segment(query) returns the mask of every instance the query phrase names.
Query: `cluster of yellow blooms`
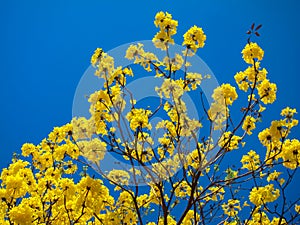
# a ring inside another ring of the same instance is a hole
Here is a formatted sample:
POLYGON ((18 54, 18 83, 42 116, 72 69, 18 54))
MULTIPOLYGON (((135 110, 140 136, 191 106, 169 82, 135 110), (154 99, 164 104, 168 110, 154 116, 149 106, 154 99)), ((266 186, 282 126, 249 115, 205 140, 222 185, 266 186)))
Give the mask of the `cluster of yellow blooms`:
POLYGON ((202 28, 195 26, 193 26, 185 33, 183 37, 184 37, 183 45, 187 46, 187 49, 192 49, 195 53, 199 48, 203 48, 205 43, 206 37, 206 36, 203 31, 202 28))
POLYGON ((257 43, 249 42, 242 51, 244 61, 249 64, 254 64, 256 59, 260 61, 262 60, 264 55, 264 51, 259 47, 257 43))
POLYGON ((135 131, 138 128, 145 128, 145 127, 151 130, 151 124, 149 124, 149 120, 148 119, 151 112, 150 110, 141 109, 137 109, 133 108, 126 116, 130 124, 131 129, 135 131))
POLYGON ((77 166, 71 161, 66 159, 77 159, 80 153, 78 147, 70 139, 72 132, 72 125, 68 124, 60 128, 56 128, 49 134, 48 138, 42 141, 40 145, 36 146, 32 144, 24 144, 22 148, 22 154, 27 157, 31 155, 34 169, 30 166, 30 163, 19 159, 14 159, 8 168, 3 170, 1 174, 1 181, 0 197, 2 198, 0 224, 68 224, 72 221, 83 225, 93 217, 95 212, 100 212, 107 209, 113 205, 114 201, 113 197, 109 195, 109 189, 103 185, 101 180, 85 176, 76 184, 73 178, 67 175, 77 172, 77 166))
POLYGON ((222 208, 224 212, 224 214, 225 214, 231 217, 235 217, 241 209, 240 205, 240 201, 236 199, 229 199, 227 203, 222 204, 222 208))
MULTIPOLYGON (((267 70, 260 67, 265 52, 256 43, 248 41, 242 52, 242 57, 249 67, 233 76, 239 89, 249 93, 247 107, 242 108, 242 121, 234 128, 229 109, 238 98, 236 87, 226 83, 216 88, 212 94, 213 101, 207 111, 203 105, 210 127, 209 135, 199 140, 196 133, 203 127, 200 120, 188 117, 188 108, 183 99, 184 94, 198 89, 203 80, 210 76, 188 71, 191 64, 187 59, 205 45, 206 37, 201 27, 193 26, 183 35, 184 52, 169 55, 169 45, 174 43, 173 37, 177 32, 178 22, 167 12, 156 13, 154 24, 159 30, 153 39, 154 46, 167 52, 166 56, 161 60, 154 53, 145 51, 142 44, 130 45, 126 52, 126 58, 141 66, 148 72, 154 71, 156 79, 163 79, 162 85, 154 89, 161 100, 161 109, 167 118, 152 126, 163 131, 162 135, 156 138, 151 135, 152 125, 150 118, 157 112, 135 106, 137 102, 126 88, 127 76, 135 76, 131 68, 115 67, 114 58, 104 52, 101 48, 97 48, 91 58, 91 63, 95 68, 95 75, 104 80, 104 88, 93 93, 88 97, 90 118, 73 118, 71 122, 61 127, 55 127, 51 133, 37 145, 27 143, 22 146, 22 155, 27 161, 15 156, 12 163, 2 170, 0 180, 0 224, 77 224, 100 225, 138 224, 155 225, 175 224, 192 225, 219 220, 219 224, 241 225, 240 213, 245 207, 252 212, 245 222, 250 225, 261 224, 287 224, 285 216, 278 213, 270 213, 278 216, 270 220, 269 205, 277 200, 287 184, 283 173, 272 168, 278 164, 295 171, 300 165, 300 141, 296 139, 288 139, 291 129, 299 123, 294 117, 297 109, 284 108, 281 113, 282 119, 271 122, 270 127, 259 132, 258 139, 267 150, 263 161, 260 152, 252 150, 242 156, 241 165, 237 171, 229 168, 219 173, 219 164, 227 154, 234 154, 234 150, 246 147, 243 140, 257 129, 261 114, 265 109, 264 105, 273 103, 276 98, 277 87, 267 79, 267 70), (121 157, 132 168, 102 171, 99 166, 106 156, 113 153, 121 157), (247 193, 250 203, 245 202, 241 206, 240 189, 232 191, 236 184, 240 184, 254 178, 255 186, 250 188, 247 193), (110 190, 103 181, 90 176, 86 167, 78 169, 79 164, 96 169, 107 179, 114 188, 110 190), (130 109, 124 117, 122 113, 127 103, 124 96, 130 96, 130 109), (140 191, 139 186, 140 179, 147 184, 147 191, 140 191), (212 133, 215 129, 221 132, 218 140, 213 140, 212 133), (178 211, 178 206, 185 207, 181 215, 174 216, 174 211, 178 211), (184 75, 180 76, 179 70, 184 70, 184 75), (72 176, 81 171, 81 176, 72 176), (157 222, 148 222, 154 219, 153 212, 157 222), (135 166, 143 166, 143 171, 135 166), (127 125, 125 130, 121 124, 127 125), (202 178, 210 182, 202 182, 202 178), (239 130, 244 133, 238 135, 239 130), (217 152, 212 156, 213 151, 217 152)), ((300 214, 300 205, 294 203, 295 214, 300 214)))
POLYGON ((239 148, 239 144, 241 141, 241 137, 237 136, 238 135, 234 135, 229 131, 225 132, 224 132, 219 141, 219 146, 227 151, 231 151, 232 150, 237 149, 239 148))
POLYGON ((153 39, 153 41, 156 47, 164 50, 166 49, 168 44, 174 44, 174 39, 173 41, 172 36, 176 34, 177 32, 178 21, 172 19, 172 15, 166 12, 167 13, 161 12, 160 12, 156 14, 154 23, 156 27, 158 27, 160 29, 153 39))
POLYGON ((283 217, 280 223, 280 218, 274 216, 271 222, 270 220, 265 212, 255 212, 253 215, 251 220, 246 220, 247 224, 254 225, 258 224, 265 225, 279 225, 277 224, 286 225, 287 223, 286 221, 283 217))
POLYGON ((217 130, 224 128, 225 124, 224 124, 229 116, 229 110, 228 106, 233 104, 233 103, 238 97, 235 87, 234 87, 229 84, 222 84, 222 85, 216 88, 213 93, 212 97, 214 101, 215 102, 212 102, 210 107, 208 111, 209 119, 214 122, 214 129, 217 130))
POLYGON ((243 164, 242 168, 249 169, 247 170, 253 171, 259 168, 259 167, 261 163, 260 161, 260 157, 254 150, 250 150, 247 155, 244 155, 241 160, 242 164, 243 164))
POLYGON ((257 206, 258 206, 262 205, 266 203, 275 201, 280 195, 279 189, 274 189, 274 185, 273 184, 269 184, 263 187, 256 187, 251 190, 249 198, 250 201, 257 206))
POLYGON ((283 159, 283 165, 288 168, 293 169, 299 167, 300 161, 300 156, 299 152, 300 142, 298 139, 289 139, 287 138, 292 128, 298 124, 298 120, 294 118, 294 114, 296 113, 296 109, 292 109, 288 107, 282 110, 281 114, 284 118, 284 119, 272 121, 271 126, 267 128, 260 132, 258 136, 261 143, 267 148, 266 156, 267 162, 271 163, 275 160, 283 159))
POLYGON ((247 91, 249 87, 251 89, 256 88, 261 101, 265 104, 270 104, 274 102, 276 98, 277 87, 275 83, 271 83, 267 78, 267 70, 264 68, 260 68, 260 62, 263 58, 265 52, 255 43, 248 43, 245 47, 242 52, 243 54, 243 58, 247 64, 252 64, 245 71, 239 72, 234 76, 240 90, 247 91))

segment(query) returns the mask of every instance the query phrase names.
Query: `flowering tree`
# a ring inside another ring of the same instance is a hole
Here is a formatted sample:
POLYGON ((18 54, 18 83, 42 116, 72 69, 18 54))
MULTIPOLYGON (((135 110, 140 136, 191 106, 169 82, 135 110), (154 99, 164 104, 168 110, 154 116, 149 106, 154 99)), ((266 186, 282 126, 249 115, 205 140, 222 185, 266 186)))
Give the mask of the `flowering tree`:
POLYGON ((162 80, 161 86, 155 88, 161 102, 153 108, 139 107, 132 92, 127 87, 126 81, 135 75, 133 67, 115 67, 114 58, 98 47, 91 58, 91 63, 95 68, 95 75, 104 80, 104 87, 89 96, 90 118, 79 117, 64 126, 57 127, 38 145, 27 143, 22 146, 22 156, 14 155, 11 164, 2 171, 0 193, 1 200, 0 217, 1 224, 143 224, 151 225, 184 224, 299 224, 300 196, 288 200, 286 193, 299 166, 300 158, 300 140, 289 138, 291 129, 299 123, 294 117, 296 110, 288 107, 281 110, 281 119, 273 121, 267 128, 261 128, 261 119, 266 106, 275 102, 277 87, 267 79, 267 70, 262 67, 264 52, 257 43, 252 42, 253 36, 259 36, 258 30, 262 27, 253 25, 248 32, 249 37, 241 54, 248 67, 234 76, 242 100, 244 91, 248 96, 239 106, 241 110, 237 119, 232 117, 231 109, 239 97, 236 88, 230 84, 223 84, 213 90, 211 104, 206 103, 199 89, 203 80, 210 79, 210 76, 191 71, 191 59, 206 41, 206 36, 201 28, 196 26, 191 27, 183 36, 184 51, 172 55, 169 50, 174 43, 173 37, 177 32, 178 22, 168 13, 158 12, 153 23, 159 30, 153 39, 154 46, 164 52, 166 56, 161 60, 152 52, 147 52, 142 44, 132 45, 127 49, 125 57, 145 69, 145 73, 154 74, 156 78, 162 80), (199 108, 203 110, 201 119, 192 118, 189 114, 183 95, 191 92, 200 93, 199 108), (126 164, 126 168, 103 171, 101 164, 107 154, 113 155, 126 164), (166 117, 155 124, 151 123, 151 118, 160 113, 166 117), (227 159, 241 152, 240 162, 232 162, 227 159), (261 146, 255 151, 252 141, 258 138, 261 146), (92 168, 100 174, 103 180, 95 177, 88 168, 92 168), (154 135, 151 131, 153 127, 161 131, 162 135, 154 135), (130 105, 130 110, 124 115, 125 104, 130 105), (205 135, 199 134, 200 130, 205 130, 205 135))

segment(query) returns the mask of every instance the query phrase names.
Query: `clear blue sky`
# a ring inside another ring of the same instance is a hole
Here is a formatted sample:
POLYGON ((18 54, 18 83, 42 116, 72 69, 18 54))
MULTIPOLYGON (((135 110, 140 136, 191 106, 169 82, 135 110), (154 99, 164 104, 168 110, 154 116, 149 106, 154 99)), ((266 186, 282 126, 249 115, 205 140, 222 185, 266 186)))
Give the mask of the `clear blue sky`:
MULTIPOLYGON (((0 4, 0 66, 1 70, 0 83, 1 108, 0 113, 0 149, 1 155, 0 168, 7 166, 14 151, 18 151, 24 142, 38 143, 55 127, 71 121, 72 113, 72 102, 76 87, 82 75, 89 65, 91 55, 96 47, 101 47, 106 51, 125 43, 140 40, 149 40, 157 31, 153 23, 153 19, 157 11, 169 11, 179 22, 178 36, 174 39, 177 43, 181 43, 181 35, 192 25, 202 26, 207 36, 206 47, 198 53, 209 66, 220 82, 234 82, 233 75, 238 71, 245 69, 240 53, 246 41, 245 32, 253 22, 264 24, 261 30, 262 37, 257 40, 265 51, 265 57, 263 64, 269 72, 268 77, 278 85, 278 100, 265 112, 265 121, 268 127, 271 120, 279 118, 280 109, 286 106, 296 107, 300 111, 299 65, 300 39, 299 23, 300 19, 300 3, 296 0, 281 1, 273 0, 255 0, 249 1, 235 0, 188 0, 182 1, 172 0, 130 1, 103 1, 99 0, 81 1, 60 0, 42 1, 3 0, 0 4)), ((294 133, 295 137, 299 138, 300 129, 296 128, 294 133)))

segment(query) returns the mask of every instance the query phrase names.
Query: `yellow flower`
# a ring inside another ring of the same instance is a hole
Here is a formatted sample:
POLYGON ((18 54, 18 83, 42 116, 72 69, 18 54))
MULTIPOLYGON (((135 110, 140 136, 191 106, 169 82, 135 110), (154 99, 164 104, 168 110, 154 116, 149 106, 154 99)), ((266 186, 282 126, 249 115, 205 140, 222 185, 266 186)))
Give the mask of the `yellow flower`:
POLYGON ((280 156, 283 160, 284 161, 283 165, 288 168, 293 169, 294 169, 300 166, 300 141, 297 139, 291 139, 293 140, 287 139, 284 143, 280 156))
POLYGON ((28 203, 28 199, 24 198, 21 203, 17 206, 12 208, 9 212, 9 217, 12 222, 16 224, 29 225, 33 224, 34 218, 34 209, 30 207, 28 203))
MULTIPOLYGON (((154 53, 150 52, 145 52, 143 48, 143 44, 139 43, 136 45, 130 45, 126 52, 125 58, 132 60, 134 59, 134 64, 139 64, 144 67, 145 70, 149 72, 150 71, 152 71, 151 66, 152 64, 158 66, 160 65, 160 63, 157 57, 154 53)), ((130 73, 127 75, 133 75, 133 73, 125 70, 123 73, 130 73)))
POLYGON ((197 170, 197 169, 201 168, 205 165, 207 161, 206 162, 205 154, 202 153, 202 151, 198 151, 198 149, 195 149, 187 155, 186 159, 187 165, 192 167, 197 170))
POLYGON ((272 141, 272 137, 270 131, 270 130, 271 129, 267 128, 265 129, 258 134, 258 137, 260 141, 263 145, 267 147, 272 141))
POLYGON ((174 44, 174 40, 164 31, 159 31, 159 33, 158 31, 152 40, 154 44, 155 47, 163 50, 166 50, 167 46, 168 43, 173 44, 174 44))
POLYGON ((149 110, 141 109, 137 109, 133 108, 126 116, 126 117, 130 124, 130 128, 134 131, 138 128, 148 128, 150 131, 151 129, 151 125, 149 122, 149 116, 151 113, 151 111, 149 110))
POLYGON ((258 93, 260 97, 260 100, 265 104, 269 104, 273 103, 276 99, 276 97, 277 87, 275 83, 269 83, 271 82, 267 79, 265 79, 258 85, 257 86, 258 93))
POLYGON ((139 59, 140 61, 141 56, 143 56, 145 52, 143 48, 143 44, 139 43, 136 45, 130 45, 128 49, 126 51, 125 59, 126 58, 130 60, 134 59, 137 60, 133 63, 137 63, 139 59))
MULTIPOLYGON (((173 217, 169 215, 167 217, 167 224, 170 225, 176 225, 177 223, 175 219, 173 219, 173 217)), ((157 225, 164 225, 164 218, 160 217, 157 225)))
POLYGON ((173 155, 174 150, 175 148, 174 144, 171 139, 171 138, 166 135, 165 133, 164 136, 164 137, 158 139, 158 140, 160 144, 160 145, 157 150, 158 153, 161 159, 165 157, 163 156, 166 156, 167 152, 171 155, 173 155))
POLYGON ((190 73, 188 72, 186 77, 188 84, 192 84, 191 85, 192 90, 196 90, 198 86, 200 86, 201 83, 203 79, 201 74, 197 73, 190 73))
POLYGON ((65 178, 63 178, 59 180, 58 187, 60 187, 65 195, 68 199, 72 199, 73 195, 74 196, 76 192, 76 185, 74 183, 73 179, 65 178))
POLYGON ((261 69, 258 67, 260 67, 260 63, 256 61, 255 65, 250 66, 244 71, 239 72, 234 76, 236 83, 237 83, 240 90, 247 91, 249 87, 252 88, 253 88, 255 82, 257 86, 258 85, 264 80, 265 80, 268 72, 267 71, 265 68, 261 69))
POLYGON ((161 12, 160 12, 156 14, 154 23, 156 27, 158 27, 160 30, 154 37, 152 40, 155 46, 163 50, 166 50, 168 44, 174 44, 174 40, 172 38, 173 35, 176 34, 177 31, 178 21, 172 19, 172 15, 166 12, 167 13, 161 12))
POLYGON ((101 141, 97 138, 93 138, 92 140, 88 141, 81 141, 77 142, 77 144, 80 150, 81 155, 85 157, 88 160, 92 162, 98 162, 103 159, 106 153, 106 143, 101 141))
POLYGON ((236 82, 238 85, 239 89, 244 91, 246 92, 248 90, 249 86, 249 84, 247 80, 247 75, 243 72, 238 72, 234 77, 236 82))
POLYGON ((163 60, 163 64, 164 63, 166 68, 164 69, 166 70, 170 70, 174 72, 175 71, 179 70, 182 66, 184 61, 181 55, 177 53, 176 53, 174 58, 165 57, 163 60))
POLYGON ((283 109, 282 110, 280 115, 286 117, 287 119, 291 119, 297 112, 295 108, 293 109, 289 107, 287 107, 283 109))
POLYGON ((168 35, 172 35, 176 34, 178 23, 178 21, 172 19, 172 15, 167 12, 165 13, 161 11, 156 14, 154 23, 156 27, 157 27, 161 30, 166 32, 170 34, 168 35))
POLYGON ((251 225, 269 225, 270 223, 270 221, 268 217, 265 212, 257 212, 257 211, 253 213, 252 218, 251 220, 245 220, 246 224, 251 225))
POLYGON ((262 60, 264 55, 264 51, 255 43, 251 42, 252 43, 246 44, 246 45, 242 51, 244 61, 249 64, 254 64, 254 59, 261 60, 262 60))
POLYGON ((241 160, 242 164, 244 165, 241 167, 247 169, 251 171, 255 170, 259 167, 260 163, 260 158, 258 154, 253 150, 252 150, 248 152, 248 154, 243 156, 241 160))
POLYGON ((77 159, 78 158, 80 154, 78 146, 69 140, 68 141, 67 139, 66 144, 62 145, 65 147, 65 151, 67 155, 74 159, 77 159))
MULTIPOLYGON (((99 212, 104 209, 108 205, 114 204, 114 202, 113 198, 109 195, 109 191, 108 188, 103 185, 103 182, 99 179, 95 179, 90 177, 90 176, 86 176, 81 178, 81 179, 76 186, 76 189, 77 193, 73 203, 73 201, 69 202, 73 205, 70 206, 75 208, 76 209, 82 210, 82 206, 85 205, 85 206, 88 210, 84 211, 90 214, 90 212, 93 216, 93 212, 99 212)), ((87 220, 89 220, 89 216, 87 220)))
POLYGON ((167 98, 170 98, 174 100, 175 101, 179 99, 184 93, 183 84, 183 80, 177 80, 169 79, 165 79, 163 83, 160 88, 156 87, 156 91, 159 95, 161 98, 163 95, 167 98))
POLYGON ((276 200, 280 195, 279 189, 274 189, 274 188, 273 184, 270 184, 263 187, 256 187, 252 188, 251 193, 250 191, 249 199, 251 202, 257 206, 263 205, 265 203, 272 202, 276 200))
POLYGON ((77 170, 77 166, 73 161, 69 160, 69 161, 63 163, 65 168, 64 171, 65 174, 74 174, 77 170))
POLYGON ((222 85, 214 90, 212 97, 214 100, 215 101, 221 104, 226 105, 232 105, 233 102, 237 99, 238 95, 237 95, 235 87, 234 87, 229 84, 222 84, 222 85))
POLYGON ((106 81, 109 81, 111 77, 114 73, 116 70, 114 64, 114 58, 106 53, 102 53, 101 56, 101 60, 98 65, 96 70, 95 73, 96 76, 102 78, 106 81))
POLYGON ((220 139, 219 140, 219 146, 227 151, 232 151, 230 150, 238 149, 238 144, 240 143, 241 139, 241 137, 234 135, 229 131, 228 132, 224 132, 220 139))
POLYGON ((139 63, 145 70, 149 72, 152 71, 151 67, 151 63, 156 64, 154 63, 158 61, 158 60, 157 56, 153 53, 149 52, 145 52, 142 56, 140 61, 139 63))
POLYGON ((246 117, 243 124, 242 129, 246 131, 248 135, 251 135, 252 134, 252 130, 256 128, 255 121, 256 123, 256 119, 251 116, 247 115, 249 116, 246 116, 246 117))
POLYGON ((98 63, 100 59, 103 52, 102 48, 97 48, 94 52, 94 53, 91 58, 91 64, 94 66, 98 63))
POLYGON ((260 113, 264 111, 266 108, 267 107, 264 107, 260 104, 259 103, 259 108, 258 112, 260 112, 260 113))
POLYGON ((225 191, 223 187, 215 186, 211 187, 208 189, 212 192, 209 193, 207 198, 205 199, 208 200, 217 201, 222 200, 224 199, 224 195, 225 191))
POLYGON ((192 225, 197 224, 200 220, 200 215, 196 212, 193 211, 195 210, 189 210, 186 215, 182 222, 183 225, 192 225))
POLYGON ((226 125, 224 124, 226 120, 229 115, 229 111, 228 107, 223 104, 219 104, 218 102, 213 102, 210 107, 208 111, 208 114, 211 121, 213 121, 214 129, 214 130, 218 130, 223 128, 226 125))
POLYGON ((250 206, 246 200, 243 204, 243 207, 247 207, 250 206))
POLYGON ((270 134, 272 137, 273 142, 275 140, 279 141, 281 138, 286 136, 288 134, 286 133, 287 131, 285 127, 285 124, 283 120, 276 120, 271 122, 270 130, 270 134))
POLYGON ((204 47, 206 36, 203 31, 202 28, 196 26, 192 26, 184 35, 183 34, 184 40, 182 45, 186 46, 188 49, 192 49, 195 53, 197 50, 198 49, 204 47))
POLYGON ((300 213, 300 205, 295 204, 295 210, 299 215, 300 213))
POLYGON ((150 183, 150 187, 149 200, 151 203, 157 204, 157 205, 161 203, 161 194, 159 189, 154 183, 150 183))
POLYGON ((175 192, 175 196, 179 197, 183 198, 181 197, 186 197, 190 196, 191 191, 191 187, 189 185, 186 181, 183 181, 179 183, 178 182, 173 185, 176 187, 175 192))
MULTIPOLYGON (((75 141, 78 141, 84 139, 90 139, 95 132, 95 126, 94 121, 90 118, 91 119, 87 119, 84 117, 80 117, 78 118, 74 117, 71 122, 72 126, 72 136, 75 141)), ((97 98, 98 96, 96 95, 93 97, 97 98)), ((91 100, 94 101, 98 101, 95 99, 91 100)), ((94 102, 93 103, 94 105, 94 102)))
POLYGON ((236 199, 229 199, 227 203, 223 203, 222 206, 222 210, 223 208, 224 214, 225 214, 232 217, 235 217, 241 209, 240 205, 240 201, 236 199))
POLYGON ((282 172, 277 172, 275 169, 273 172, 268 175, 267 180, 269 182, 275 180, 277 180, 280 174, 282 174, 282 172))
POLYGON ((48 135, 48 139, 50 142, 57 143, 61 143, 64 139, 65 141, 65 139, 67 135, 66 130, 62 127, 54 127, 53 131, 48 135))
POLYGON ((144 144, 138 143, 137 143, 135 148, 130 148, 129 150, 128 148, 129 152, 127 151, 127 154, 123 157, 127 160, 129 160, 129 157, 127 156, 128 154, 131 158, 135 159, 140 162, 147 162, 151 161, 154 155, 154 153, 151 147, 150 146, 146 147, 142 145, 144 144))
POLYGON ((23 145, 21 149, 22 151, 22 155, 24 156, 28 156, 34 152, 35 150, 36 152, 36 146, 30 143, 27 143, 23 144, 23 145))
POLYGON ((296 109, 293 109, 289 107, 284 108, 281 112, 281 116, 283 116, 284 117, 283 122, 284 120, 284 125, 290 129, 293 127, 298 125, 298 120, 296 119, 294 119, 294 115, 297 113, 296 109))
POLYGON ((279 224, 280 218, 278 218, 274 217, 273 220, 268 224, 271 225, 288 225, 288 224, 284 218, 282 218, 280 223, 279 224))
POLYGON ((107 176, 110 180, 117 184, 124 185, 128 185, 129 183, 130 176, 129 173, 123 170, 117 170, 113 169, 115 170, 110 171, 108 175, 107 176))
POLYGON ((146 209, 149 205, 149 201, 148 196, 147 194, 143 194, 143 195, 138 196, 136 201, 137 201, 139 208, 141 207, 145 207, 146 209))

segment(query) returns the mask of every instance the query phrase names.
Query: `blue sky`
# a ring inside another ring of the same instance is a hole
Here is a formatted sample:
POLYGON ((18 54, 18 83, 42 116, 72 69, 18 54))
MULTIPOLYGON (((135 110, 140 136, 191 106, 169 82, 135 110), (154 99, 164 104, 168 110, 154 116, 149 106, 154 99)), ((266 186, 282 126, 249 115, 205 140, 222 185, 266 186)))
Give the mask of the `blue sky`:
MULTIPOLYGON (((24 142, 38 143, 51 131, 54 126, 59 126, 71 120, 72 114, 72 102, 77 85, 81 77, 90 64, 90 57, 96 47, 101 47, 106 51, 123 44, 134 41, 151 39, 157 31, 153 23, 153 19, 157 11, 169 11, 179 22, 178 34, 174 40, 180 44, 182 39, 182 35, 190 26, 195 25, 202 26, 207 36, 205 48, 198 53, 202 59, 206 62, 217 78, 219 82, 234 82, 233 76, 238 71, 245 69, 246 65, 242 61, 240 53, 246 41, 246 31, 253 22, 264 24, 261 30, 262 37, 257 40, 265 51, 265 57, 263 64, 269 72, 268 77, 278 85, 278 100, 269 107, 264 117, 267 127, 271 120, 279 118, 280 110, 286 106, 296 107, 300 110, 299 66, 300 38, 299 21, 300 2, 295 0, 284 1, 258 0, 247 1, 235 0, 212 0, 208 1, 198 0, 192 0, 110 1, 91 0, 87 1, 71 1, 67 0, 37 1, 6 0, 0 2, 0 65, 1 69, 0 94, 2 100, 0 114, 0 147, 1 155, 0 168, 7 166, 14 151, 18 151, 24 142)), ((295 128, 294 137, 299 137, 300 128, 295 128)))
POLYGON ((298 54, 300 50, 299 11, 300 7, 297 1, 215 1, 172 1, 168 0, 160 1, 88 1, 84 3, 80 1, 22 1, 13 0, 0 2, 0 24, 1 28, 0 43, 0 59, 1 71, 0 94, 2 98, 0 122, 1 126, 0 137, 2 159, 1 166, 8 164, 12 151, 18 151, 23 142, 31 142, 38 143, 55 126, 61 125, 69 121, 72 116, 72 102, 76 87, 82 75, 89 65, 91 55, 96 47, 102 47, 107 51, 122 44, 134 41, 151 39, 157 30, 153 24, 153 19, 156 12, 160 10, 171 12, 174 18, 179 20, 178 34, 175 39, 180 45, 182 39, 181 35, 191 26, 195 24, 202 27, 207 35, 206 47, 198 53, 202 59, 206 62, 220 82, 233 82, 234 72, 245 69, 245 65, 242 61, 240 52, 245 43, 246 37, 245 32, 253 22, 264 24, 261 30, 262 36, 258 41, 265 51, 264 66, 269 70, 269 78, 278 84, 278 99, 275 104, 270 107, 267 113, 271 116, 278 115, 282 106, 289 105, 300 109, 298 81, 298 54))

